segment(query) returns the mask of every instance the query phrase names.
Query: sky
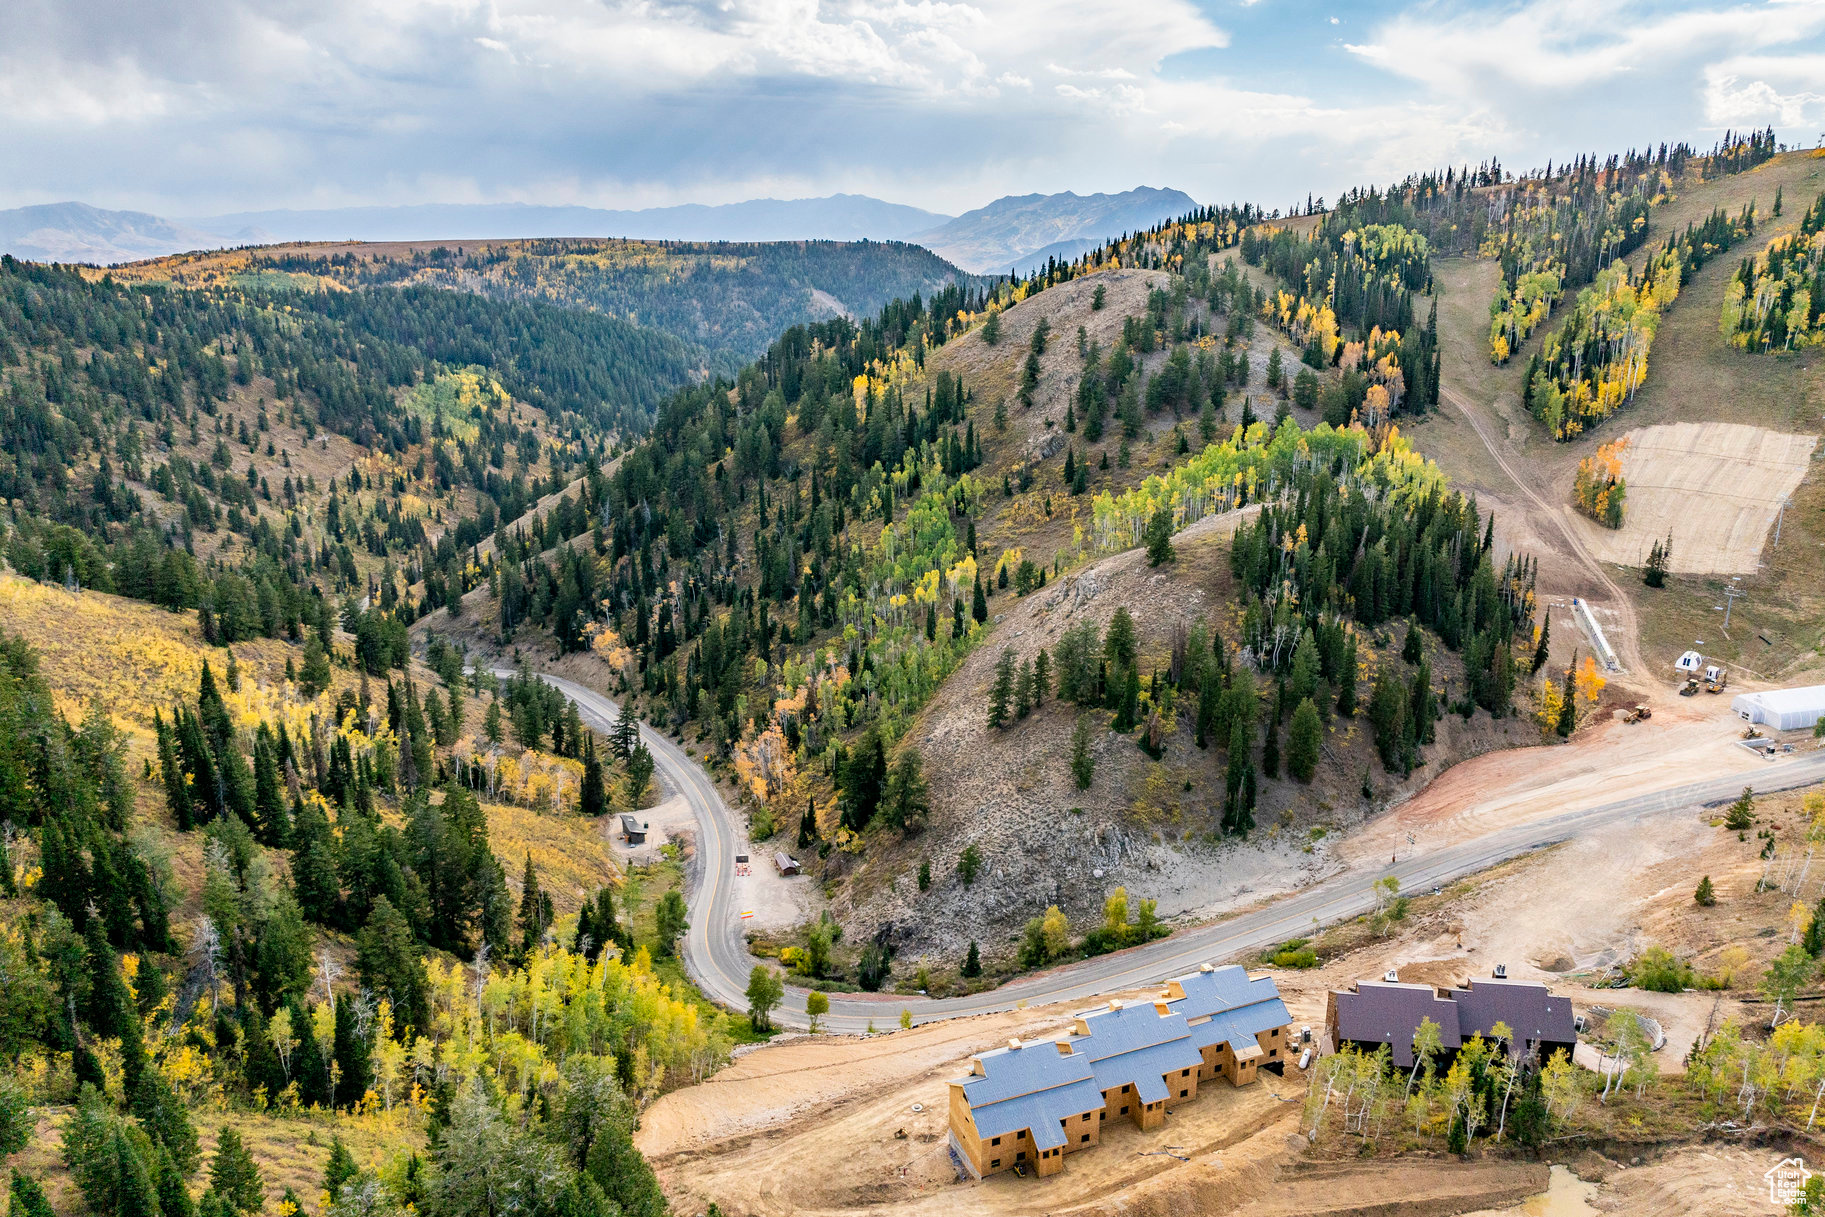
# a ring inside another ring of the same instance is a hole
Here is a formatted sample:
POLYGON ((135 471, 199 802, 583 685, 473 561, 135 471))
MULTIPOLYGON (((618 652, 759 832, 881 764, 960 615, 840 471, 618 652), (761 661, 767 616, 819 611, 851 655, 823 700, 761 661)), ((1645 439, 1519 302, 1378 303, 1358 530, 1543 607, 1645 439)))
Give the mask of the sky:
POLYGON ((627 207, 855 192, 954 214, 1011 193, 1176 187, 1207 203, 1249 200, 1271 207, 1493 155, 1512 169, 1681 138, 1706 149, 1727 129, 1773 125, 1784 142, 1811 147, 1825 137, 1825 0, 1645 5, 1594 0, 1316 4, 1264 0, 110 0, 9 0, 0 55, 0 208, 70 199, 179 217, 266 208, 445 202, 532 202, 627 207))

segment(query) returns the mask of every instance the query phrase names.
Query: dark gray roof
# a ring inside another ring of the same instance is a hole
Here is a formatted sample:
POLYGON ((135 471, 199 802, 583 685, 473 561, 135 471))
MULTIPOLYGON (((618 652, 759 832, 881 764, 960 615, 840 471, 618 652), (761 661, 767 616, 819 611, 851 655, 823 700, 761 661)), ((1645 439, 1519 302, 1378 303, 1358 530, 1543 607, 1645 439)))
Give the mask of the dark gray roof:
POLYGON ((1074 1051, 1087 1055, 1093 1064, 1098 1088, 1105 1091, 1133 1083, 1143 1103, 1158 1102, 1170 1097, 1163 1076, 1201 1065, 1201 1054, 1190 1039, 1190 1029, 1183 1015, 1172 1013, 1162 1015, 1152 1003, 1140 1003, 1116 1009, 1106 1009, 1081 1016, 1090 1034, 1071 1038, 1074 1051))
POLYGON ((979 1134, 986 1138, 1029 1129, 1037 1149, 1051 1148, 1064 1144, 1061 1121, 1103 1107, 1103 1098, 1093 1080, 1092 1062, 1081 1053, 1062 1053, 1056 1043, 1045 1041, 980 1054, 984 1073, 960 1080, 979 1134))
POLYGON ((1391 1046, 1394 1064, 1405 1069, 1413 1065, 1412 1038, 1424 1018, 1429 1017, 1439 1026, 1441 1043, 1447 1050, 1461 1047, 1457 1004, 1437 996, 1430 985, 1361 981, 1354 992, 1335 992, 1337 1025, 1333 1030, 1339 1043, 1346 1041, 1385 1043, 1391 1046))
POLYGON ((1459 1034, 1465 1039, 1477 1034, 1488 1037, 1496 1022, 1507 1023, 1518 1049, 1529 1040, 1568 1043, 1576 1039, 1571 999, 1550 993, 1543 983, 1501 979, 1473 979, 1464 988, 1450 990, 1447 995, 1457 1003, 1459 1034))

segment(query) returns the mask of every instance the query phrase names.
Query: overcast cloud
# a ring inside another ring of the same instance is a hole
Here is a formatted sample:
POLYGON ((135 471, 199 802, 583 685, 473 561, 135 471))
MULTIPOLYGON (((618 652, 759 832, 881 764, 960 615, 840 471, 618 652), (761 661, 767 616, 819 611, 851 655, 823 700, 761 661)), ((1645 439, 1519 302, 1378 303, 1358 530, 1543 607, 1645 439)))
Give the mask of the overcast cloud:
POLYGON ((1511 167, 1678 138, 1707 147, 1728 127, 1774 125, 1785 141, 1812 146, 1825 130, 1825 0, 1730 4, 1452 3, 1318 5, 1154 0, 128 0, 9 0, 0 47, 0 207, 72 199, 183 216, 255 208, 507 200, 620 207, 857 192, 955 213, 1006 193, 1172 186, 1212 203, 1247 198, 1272 206, 1429 166, 1499 157, 1511 167))

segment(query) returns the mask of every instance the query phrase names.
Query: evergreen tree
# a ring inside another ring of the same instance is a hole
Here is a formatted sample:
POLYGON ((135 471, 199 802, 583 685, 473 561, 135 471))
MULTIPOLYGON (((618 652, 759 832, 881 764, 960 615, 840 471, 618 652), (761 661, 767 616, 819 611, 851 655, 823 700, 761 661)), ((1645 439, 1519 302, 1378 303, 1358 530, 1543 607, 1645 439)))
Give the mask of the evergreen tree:
POLYGON ((1035 709, 1042 704, 1051 691, 1051 663, 1046 649, 1041 648, 1036 657, 1033 670, 1032 699, 1035 709))
MULTIPOLYGON (((1821 924, 1824 920, 1815 913, 1801 942, 1815 958, 1825 946, 1825 925, 1821 924)), ((1712 879, 1707 875, 1702 877, 1694 895, 1695 903, 1703 907, 1710 907, 1716 905, 1716 897, 1712 879)))
POLYGON ((594 818, 606 814, 609 808, 607 792, 602 767, 597 757, 593 733, 586 733, 584 737, 583 772, 579 797, 579 811, 584 817, 594 818))
POLYGON ((1357 646, 1355 633, 1347 632, 1343 656, 1338 673, 1337 713, 1344 718, 1353 718, 1357 707, 1357 646))
POLYGON ((990 311, 989 316, 981 328, 981 335, 984 342, 991 347, 998 345, 1001 331, 1000 318, 1000 310, 990 311))
POLYGON ((808 796, 805 810, 801 817, 797 841, 797 847, 802 850, 809 848, 820 839, 816 816, 815 799, 808 796))
POLYGON ((1530 674, 1537 674, 1547 663, 1550 652, 1550 614, 1543 614, 1541 622, 1539 638, 1534 651, 1530 667, 1530 674))
MULTIPOLYGON (((1555 732, 1562 738, 1568 738, 1574 733, 1576 722, 1576 692, 1574 678, 1574 667, 1568 665, 1563 678, 1562 698, 1558 718, 1555 724, 1555 732)), ((1574 652, 1574 665, 1576 656, 1574 652)))
POLYGON ((335 999, 334 1040, 333 1056, 337 1067, 334 1098, 335 1105, 342 1108, 353 1108, 367 1092, 371 1079, 369 1042, 359 1033, 353 1004, 345 998, 335 999))
POLYGON ((1012 648, 1005 648, 997 662, 995 679, 990 691, 987 724, 992 729, 999 729, 1008 725, 1013 701, 1015 678, 1015 654, 1012 648))
POLYGON ((392 1005, 397 1036, 404 1042, 408 1029, 426 1027, 427 1012, 425 1007, 427 980, 422 951, 414 940, 409 924, 385 895, 376 898, 365 926, 357 938, 357 966, 363 988, 386 998, 392 1005))
POLYGON ((1377 671, 1369 708, 1370 720, 1374 730, 1376 746, 1384 767, 1389 772, 1408 772, 1406 749, 1408 734, 1408 709, 1406 687, 1386 666, 1377 671))
POLYGON ((1417 663, 1422 655, 1422 642, 1416 621, 1409 617, 1402 647, 1402 660, 1409 664, 1417 663))
POLYGON ((987 603, 979 572, 975 578, 971 613, 973 620, 979 624, 986 622, 988 616, 987 603))
POLYGON ((1172 519, 1169 510, 1162 506, 1154 511, 1145 528, 1143 540, 1146 548, 1149 565, 1154 567, 1176 560, 1176 553, 1172 544, 1172 519))
POLYGON ((551 898, 540 889, 536 872, 527 850, 524 862, 521 899, 517 919, 521 934, 520 951, 522 956, 529 956, 538 949, 555 914, 551 898))
POLYGON ((1313 781, 1319 759, 1322 737, 1322 722, 1312 699, 1308 698, 1300 702, 1292 717, 1287 754, 1287 768, 1290 775, 1304 784, 1313 781))
POLYGON ((1280 754, 1278 718, 1270 715, 1262 754, 1261 769, 1267 778, 1278 778, 1280 766, 1280 754))
POLYGON ((263 1182, 258 1167, 244 1146, 238 1132, 231 1126, 224 1126, 219 1134, 216 1153, 210 1169, 210 1190, 223 1198, 236 1211, 249 1214, 258 1212, 264 1204, 263 1182))
POLYGON ((9 1217, 56 1217, 40 1184, 32 1177, 21 1172, 17 1167, 13 1167, 11 1173, 9 1217))
POLYGON ((981 966, 978 945, 973 939, 969 944, 966 956, 960 970, 961 975, 965 978, 971 979, 981 976, 981 966))
POLYGON ((360 1172, 351 1154, 338 1136, 333 1135, 331 1148, 326 1164, 321 1189, 330 1196, 333 1203, 340 1198, 343 1187, 358 1178, 360 1172))

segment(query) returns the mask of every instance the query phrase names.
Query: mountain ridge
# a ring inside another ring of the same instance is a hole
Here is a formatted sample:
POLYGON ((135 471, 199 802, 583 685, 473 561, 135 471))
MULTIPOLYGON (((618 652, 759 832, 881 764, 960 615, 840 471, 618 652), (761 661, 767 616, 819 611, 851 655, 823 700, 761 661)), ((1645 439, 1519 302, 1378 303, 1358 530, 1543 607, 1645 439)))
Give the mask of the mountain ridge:
POLYGON ((527 204, 433 204, 315 209, 277 209, 174 218, 143 212, 110 210, 74 201, 0 211, 0 251, 26 260, 111 265, 194 251, 297 241, 397 241, 553 238, 618 238, 689 241, 770 242, 794 240, 899 241, 920 244, 971 273, 1024 272, 1054 256, 1069 258, 1124 232, 1139 229, 1194 208, 1197 202, 1181 191, 1142 186, 1122 193, 1008 195, 956 217, 854 193, 785 200, 766 198, 721 205, 689 204, 633 210, 527 204))

